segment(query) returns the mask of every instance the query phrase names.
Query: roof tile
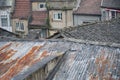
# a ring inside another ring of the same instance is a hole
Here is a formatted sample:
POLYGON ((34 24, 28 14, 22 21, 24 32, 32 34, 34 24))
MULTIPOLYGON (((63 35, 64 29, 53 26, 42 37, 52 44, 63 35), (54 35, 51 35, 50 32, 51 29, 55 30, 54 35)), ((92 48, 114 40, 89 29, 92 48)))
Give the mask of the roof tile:
POLYGON ((33 11, 32 14, 32 23, 31 21, 30 25, 46 25, 47 13, 47 11, 33 11))
POLYGON ((16 0, 15 7, 15 9, 12 17, 15 18, 25 18, 26 19, 30 16, 31 6, 30 0, 16 0))

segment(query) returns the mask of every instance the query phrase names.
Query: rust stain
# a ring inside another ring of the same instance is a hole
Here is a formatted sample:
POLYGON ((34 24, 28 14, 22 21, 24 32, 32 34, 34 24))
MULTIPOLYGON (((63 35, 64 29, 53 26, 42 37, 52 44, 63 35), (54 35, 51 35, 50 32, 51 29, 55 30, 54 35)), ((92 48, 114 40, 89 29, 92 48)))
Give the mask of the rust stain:
MULTIPOLYGON (((5 61, 14 55, 17 51, 16 51, 12 49, 5 51, 0 54, 0 62, 3 61, 4 62, 5 61)), ((12 60, 8 63, 0 63, 0 75, 3 75, 14 63, 18 60, 12 60)))
POLYGON ((19 43, 17 43, 16 46, 17 48, 19 45, 19 43))
POLYGON ((48 52, 46 51, 44 51, 41 56, 41 58, 44 57, 48 56, 48 52))
MULTIPOLYGON (((90 75, 90 79, 88 80, 114 80, 112 77, 111 73, 110 75, 110 69, 111 67, 110 66, 111 62, 108 57, 105 56, 104 52, 103 50, 100 56, 96 58, 95 63, 97 67, 96 66, 97 70, 97 75, 94 76, 93 74, 90 75), (105 72, 106 68, 108 71, 106 74, 105 72), (107 64, 107 67, 106 66, 107 64)), ((112 66, 114 66, 113 64, 112 66)))
POLYGON ((18 59, 14 59, 16 60, 13 60, 9 63, 6 64, 0 63, 0 76, 7 72, 12 65, 16 63, 18 59))
POLYGON ((31 63, 34 63, 35 53, 39 51, 39 49, 43 46, 34 46, 27 54, 16 62, 16 64, 11 67, 4 75, 0 77, 0 80, 9 80, 22 70, 25 66, 29 66, 33 64, 31 63))
POLYGON ((46 51, 44 51, 38 59, 37 59, 33 62, 31 63, 33 64, 39 61, 43 58, 48 56, 48 52, 46 51))
POLYGON ((0 54, 0 57, 1 55, 0 61, 3 61, 8 59, 16 53, 18 51, 16 51, 12 49, 5 51, 0 54))
POLYGON ((0 48, 0 52, 1 51, 11 46, 12 43, 10 43, 0 48))

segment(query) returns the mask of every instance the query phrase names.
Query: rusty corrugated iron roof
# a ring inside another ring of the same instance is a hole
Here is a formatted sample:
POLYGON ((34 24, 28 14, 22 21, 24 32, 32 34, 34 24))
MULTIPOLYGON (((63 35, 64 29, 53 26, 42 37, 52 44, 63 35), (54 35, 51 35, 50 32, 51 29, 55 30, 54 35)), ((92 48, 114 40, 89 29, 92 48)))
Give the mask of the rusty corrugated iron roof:
POLYGON ((4 42, 0 42, 0 80, 22 80, 34 72, 41 68, 50 61, 56 57, 60 55, 65 54, 65 55, 59 69, 57 69, 56 74, 53 78, 53 80, 98 80, 98 78, 102 80, 119 80, 120 78, 120 47, 112 47, 96 45, 93 44, 91 45, 87 43, 85 44, 86 43, 83 44, 79 42, 75 42, 67 40, 43 40, 39 41, 28 41, 30 42, 24 41, 18 41, 4 42))
POLYGON ((63 62, 52 80, 120 80, 120 48, 118 48, 103 46, 90 45, 82 44, 77 44, 75 43, 70 46, 72 46, 70 50, 66 53, 65 58, 63 62))
POLYGON ((58 56, 63 54, 65 50, 65 47, 63 45, 64 49, 64 50, 58 50, 60 49, 56 42, 53 43, 49 42, 46 43, 45 41, 41 42, 24 42, 26 41, 21 42, 17 41, 19 42, 0 42, 0 80, 21 80, 25 78, 32 73, 41 67, 54 58, 58 56))

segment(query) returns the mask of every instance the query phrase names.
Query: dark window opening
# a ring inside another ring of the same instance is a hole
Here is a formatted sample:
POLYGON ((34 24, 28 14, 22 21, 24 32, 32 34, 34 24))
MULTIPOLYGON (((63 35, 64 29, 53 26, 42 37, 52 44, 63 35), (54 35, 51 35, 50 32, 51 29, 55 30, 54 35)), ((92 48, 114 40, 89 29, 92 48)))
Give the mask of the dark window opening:
POLYGON ((44 4, 40 4, 40 8, 44 8, 44 4))

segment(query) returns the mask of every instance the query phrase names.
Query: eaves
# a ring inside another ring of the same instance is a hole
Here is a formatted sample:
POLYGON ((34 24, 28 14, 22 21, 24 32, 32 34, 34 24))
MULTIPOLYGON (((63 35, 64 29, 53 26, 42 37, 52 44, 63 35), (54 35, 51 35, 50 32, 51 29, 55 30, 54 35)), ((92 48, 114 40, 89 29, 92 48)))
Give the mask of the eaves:
POLYGON ((118 7, 111 7, 105 6, 101 6, 101 8, 108 8, 118 10, 120 10, 120 8, 118 7))
POLYGON ((80 13, 73 13, 73 15, 79 15, 90 16, 101 16, 101 14, 92 14, 80 13))

